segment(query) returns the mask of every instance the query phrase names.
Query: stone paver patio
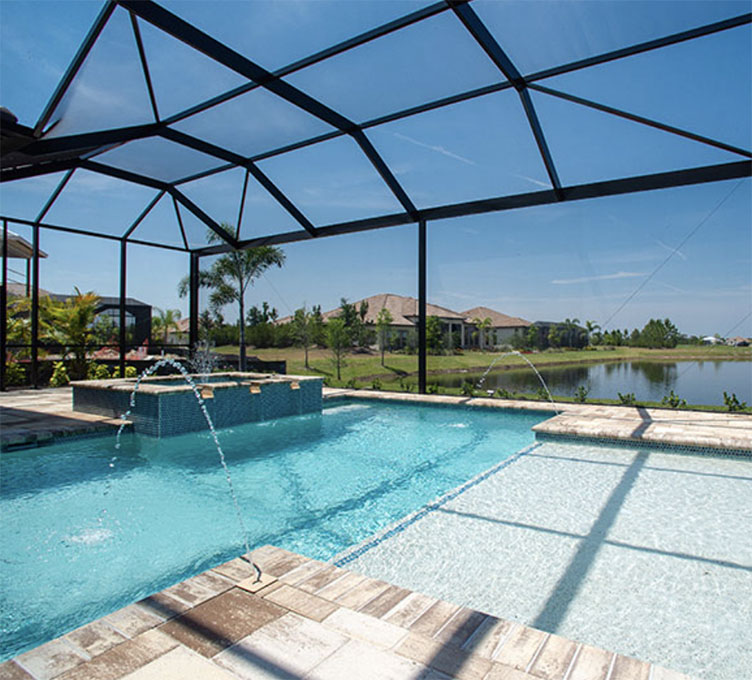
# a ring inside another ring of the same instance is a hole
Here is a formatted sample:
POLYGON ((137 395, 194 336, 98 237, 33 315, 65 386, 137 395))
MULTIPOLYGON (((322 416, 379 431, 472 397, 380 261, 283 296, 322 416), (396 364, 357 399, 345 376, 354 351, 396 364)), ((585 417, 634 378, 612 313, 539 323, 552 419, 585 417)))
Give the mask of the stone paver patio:
POLYGON ((237 558, 109 615, 0 665, 1 680, 247 680, 304 678, 326 680, 377 679, 560 680, 687 680, 688 676, 420 594, 267 545, 251 555, 263 571, 262 583, 256 583, 247 561, 237 558))

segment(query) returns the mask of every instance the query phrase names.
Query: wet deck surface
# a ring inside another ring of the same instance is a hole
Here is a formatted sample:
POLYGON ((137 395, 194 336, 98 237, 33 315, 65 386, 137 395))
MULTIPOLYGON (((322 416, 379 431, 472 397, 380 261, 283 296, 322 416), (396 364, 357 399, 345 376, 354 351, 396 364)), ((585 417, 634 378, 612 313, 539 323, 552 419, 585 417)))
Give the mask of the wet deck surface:
POLYGON ((305 678, 325 680, 378 679, 578 680, 686 680, 688 676, 440 600, 267 545, 252 554, 265 576, 260 584, 256 583, 246 562, 238 558, 109 615, 0 665, 1 680, 164 680, 192 678, 210 680, 305 678))

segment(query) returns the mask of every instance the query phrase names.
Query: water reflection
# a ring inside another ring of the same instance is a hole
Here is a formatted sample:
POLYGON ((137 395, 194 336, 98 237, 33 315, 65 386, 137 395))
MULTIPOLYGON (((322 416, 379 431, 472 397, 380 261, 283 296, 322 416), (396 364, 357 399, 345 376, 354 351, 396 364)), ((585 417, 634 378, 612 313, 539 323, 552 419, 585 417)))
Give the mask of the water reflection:
MULTIPOLYGON (((618 394, 634 393, 638 401, 659 401, 672 390, 691 404, 723 405, 723 392, 735 393, 740 400, 752 404, 752 362, 741 361, 714 361, 672 362, 635 361, 573 366, 539 368, 541 374, 554 395, 571 396, 580 385, 589 387, 588 399, 616 399, 618 394)), ((511 392, 536 393, 540 384, 531 370, 521 368, 507 371, 493 371, 487 377, 484 386, 488 389, 504 389, 511 392)), ((447 387, 460 387, 464 381, 477 382, 481 374, 462 373, 430 376, 428 381, 447 387)))

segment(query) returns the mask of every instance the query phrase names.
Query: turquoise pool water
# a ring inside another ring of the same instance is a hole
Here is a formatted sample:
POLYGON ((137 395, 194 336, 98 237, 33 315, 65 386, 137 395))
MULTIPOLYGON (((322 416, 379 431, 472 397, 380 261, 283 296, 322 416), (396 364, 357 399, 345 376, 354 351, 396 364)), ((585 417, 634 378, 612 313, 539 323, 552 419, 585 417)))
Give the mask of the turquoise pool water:
MULTIPOLYGON (((208 434, 196 433, 162 440, 126 437, 121 451, 114 451, 115 436, 88 438, 3 455, 0 482, 0 641, 1 661, 242 553, 243 540, 215 448, 208 434)), ((268 543, 325 560, 533 442, 532 426, 546 418, 546 414, 464 408, 348 401, 336 403, 319 414, 288 418, 221 430, 220 436, 253 547, 268 543)))

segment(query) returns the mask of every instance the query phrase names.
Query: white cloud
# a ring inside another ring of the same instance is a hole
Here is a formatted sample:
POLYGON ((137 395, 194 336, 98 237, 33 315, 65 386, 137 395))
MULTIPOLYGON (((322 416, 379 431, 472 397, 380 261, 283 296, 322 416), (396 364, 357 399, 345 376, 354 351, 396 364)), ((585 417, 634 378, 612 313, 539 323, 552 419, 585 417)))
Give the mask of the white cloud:
POLYGON ((397 137, 418 146, 441 154, 467 164, 472 165, 478 165, 475 161, 454 153, 443 147, 444 146, 426 144, 408 136, 400 133, 392 133, 397 137))
POLYGON ((687 261, 687 256, 683 253, 677 248, 672 247, 657 238, 656 243, 666 250, 678 256, 683 260, 687 261))
POLYGON ((609 280, 641 277, 645 275, 645 272, 625 272, 621 271, 616 273, 582 277, 570 279, 556 279, 550 283, 559 285, 566 284, 575 284, 603 280, 609 280))

